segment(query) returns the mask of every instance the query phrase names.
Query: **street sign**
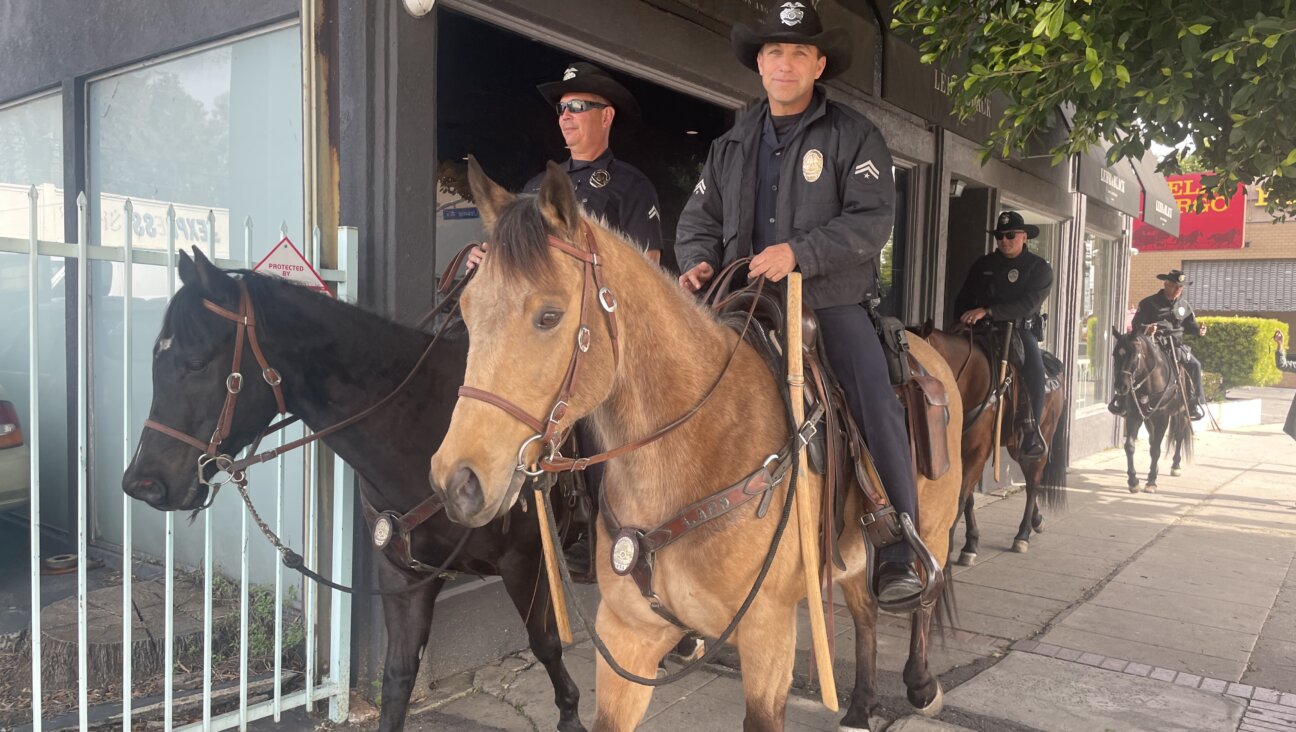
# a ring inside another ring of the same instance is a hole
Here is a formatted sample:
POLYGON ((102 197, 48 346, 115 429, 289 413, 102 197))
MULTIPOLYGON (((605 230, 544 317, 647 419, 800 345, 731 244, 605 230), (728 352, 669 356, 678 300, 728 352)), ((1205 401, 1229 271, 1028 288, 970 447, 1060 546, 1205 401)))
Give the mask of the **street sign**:
POLYGON ((280 276, 294 283, 324 294, 333 295, 315 270, 290 240, 285 236, 252 270, 260 273, 280 276))

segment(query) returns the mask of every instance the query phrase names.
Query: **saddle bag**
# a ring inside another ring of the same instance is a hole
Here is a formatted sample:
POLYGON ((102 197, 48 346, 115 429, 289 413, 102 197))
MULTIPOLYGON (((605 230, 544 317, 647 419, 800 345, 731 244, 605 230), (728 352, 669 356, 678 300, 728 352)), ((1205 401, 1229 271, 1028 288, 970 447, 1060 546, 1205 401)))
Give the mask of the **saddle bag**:
POLYGON ((910 435, 914 446, 916 467, 921 474, 929 479, 938 479, 950 469, 950 458, 946 436, 946 429, 949 418, 949 397, 944 385, 936 378, 928 374, 915 362, 916 372, 911 381, 896 388, 898 394, 905 406, 909 421, 910 435))
POLYGON ((912 377, 908 355, 909 349, 906 330, 903 323, 895 317, 878 315, 874 312, 875 327, 883 347, 883 351, 886 358, 890 380, 893 386, 908 383, 912 377))

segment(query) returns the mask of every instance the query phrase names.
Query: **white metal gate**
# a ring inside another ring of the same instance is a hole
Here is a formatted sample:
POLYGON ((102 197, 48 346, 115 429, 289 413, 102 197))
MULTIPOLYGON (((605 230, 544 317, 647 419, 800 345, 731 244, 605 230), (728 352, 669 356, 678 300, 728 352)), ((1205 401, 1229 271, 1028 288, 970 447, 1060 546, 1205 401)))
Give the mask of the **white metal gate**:
MULTIPOLYGON (((134 287, 138 272, 166 280, 165 301, 176 289, 177 223, 174 206, 166 209, 165 248, 134 248, 133 203, 123 203, 124 247, 90 246, 86 195, 78 196, 78 245, 38 240, 38 190, 30 191, 30 234, 26 240, 0 237, 0 252, 26 256, 30 407, 24 429, 31 456, 30 523, 31 621, 30 644, 32 725, 37 732, 43 728, 41 495, 40 344, 41 315, 38 294, 42 275, 68 260, 76 260, 76 385, 78 409, 75 434, 77 460, 76 471, 77 622, 76 689, 80 730, 91 725, 87 567, 92 533, 119 536, 121 556, 121 729, 130 730, 148 706, 160 712, 166 729, 243 729, 252 720, 271 717, 278 721, 282 711, 327 701, 329 716, 337 722, 346 719, 349 687, 351 602, 349 595, 330 590, 323 593, 278 563, 256 562, 255 572, 273 573, 273 591, 265 589, 273 617, 273 670, 268 679, 252 680, 249 665, 253 557, 264 539, 248 530, 252 525, 235 492, 226 492, 224 510, 241 517, 238 527, 213 525, 214 510, 203 511, 199 529, 178 524, 174 512, 161 515, 120 493, 120 526, 106 520, 118 507, 100 505, 92 517, 88 503, 96 461, 130 463, 145 415, 132 408, 137 370, 132 368, 140 335, 151 341, 153 333, 142 333, 136 321, 137 299, 134 287), (164 586, 160 704, 132 702, 132 689, 142 680, 133 674, 134 622, 143 620, 134 597, 138 559, 135 526, 157 521, 165 547, 158 561, 164 586), (188 569, 201 569, 201 692, 177 690, 176 624, 177 578, 187 569, 176 556, 177 534, 190 531, 201 534, 201 561, 188 569), (92 349, 107 348, 105 341, 90 339, 92 282, 96 263, 120 272, 122 381, 103 384, 102 370, 91 370, 92 349), (222 689, 212 676, 218 654, 232 653, 213 628, 214 583, 237 583, 237 678, 222 689), (119 444, 90 433, 95 392, 113 393, 123 388, 119 444), (289 614, 304 627, 304 661, 294 674, 284 668, 285 623, 289 614), (217 578, 218 536, 222 550, 237 556, 237 576, 227 580, 217 578), (253 701, 249 688, 255 682, 265 700, 253 701), (193 712, 179 715, 187 699, 193 712), (238 542, 232 551, 224 540, 238 542)), ((250 484, 261 502, 273 497, 274 507, 262 506, 262 513, 281 535, 297 538, 308 565, 348 583, 351 579, 354 474, 338 457, 317 454, 311 447, 250 471, 250 484)), ((338 231, 338 268, 317 270, 343 300, 355 300, 355 286, 347 268, 356 260, 356 230, 344 227, 338 231)), ((243 226, 242 258, 216 259, 214 245, 209 257, 223 268, 252 268, 254 228, 249 219, 243 226)), ((321 237, 316 227, 307 258, 320 263, 321 237)), ((207 231, 216 232, 215 215, 207 212, 207 231)), ((293 437, 280 433, 280 443, 293 437)))

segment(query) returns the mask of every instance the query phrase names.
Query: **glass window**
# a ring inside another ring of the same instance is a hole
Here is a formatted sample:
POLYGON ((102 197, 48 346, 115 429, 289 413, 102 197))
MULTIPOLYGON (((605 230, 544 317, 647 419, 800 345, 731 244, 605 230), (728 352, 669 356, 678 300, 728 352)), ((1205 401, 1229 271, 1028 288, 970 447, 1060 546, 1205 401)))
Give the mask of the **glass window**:
POLYGON ((1084 242, 1084 256, 1081 268, 1082 272, 1081 303, 1078 314, 1077 355, 1076 360, 1074 397, 1076 408, 1082 408, 1106 403, 1112 379, 1109 372, 1111 355, 1110 326, 1117 324, 1112 289, 1118 248, 1116 241, 1098 237, 1086 231, 1084 242))
POLYGON ((1054 270, 1054 284, 1052 290, 1040 309, 1043 316, 1044 332, 1043 347, 1056 342, 1051 332, 1056 326, 1052 314, 1056 312, 1059 293, 1058 284, 1056 280, 1063 227, 1062 223, 1006 201, 1001 210, 1015 210, 1021 214, 1025 223, 1036 225, 1040 231, 1039 236, 1029 242, 1029 250, 1046 260, 1054 270))
MULTIPOLYGON (((256 262, 279 242, 281 224, 301 250, 310 251, 303 235, 302 89, 299 28, 295 25, 251 35, 92 81, 87 90, 89 191, 91 242, 107 246, 123 246, 127 226, 133 227, 135 248, 166 249, 168 208, 175 206, 177 249, 197 246, 209 256, 256 262), (245 251, 245 221, 251 220, 250 252, 245 251), (134 209, 128 221, 124 205, 128 198, 134 209)), ((133 438, 139 434, 151 401, 151 351, 170 297, 165 266, 134 266, 131 303, 124 302, 124 268, 120 262, 97 261, 90 266, 91 328, 91 371, 96 385, 121 385, 125 358, 132 359, 131 426, 123 426, 124 399, 121 388, 94 388, 92 395, 92 433, 97 447, 92 467, 92 499, 98 541, 120 543, 124 429, 133 438), (132 344, 123 344, 123 313, 128 304, 133 317, 132 344)), ((160 556, 165 540, 161 515, 151 510, 133 510, 134 545, 139 552, 160 556)), ((177 521, 176 561, 192 565, 202 557, 201 525, 180 527, 177 521)), ((271 576, 274 558, 261 541, 250 546, 257 582, 271 576)), ((238 501, 219 501, 212 509, 216 526, 239 526, 238 501)), ((234 567, 239 560, 238 541, 217 541, 215 562, 234 567)), ((253 482, 274 484, 274 465, 253 482)), ((300 473, 300 459, 289 461, 289 482, 300 473)))
POLYGON ((880 299, 879 312, 904 319, 906 264, 908 236, 908 195, 911 170, 893 166, 896 193, 893 230, 880 255, 879 294, 880 299))
MULTIPOLYGON (((62 112, 62 96, 52 94, 0 107, 0 238, 29 239, 31 226, 31 186, 37 189, 36 237, 43 241, 64 241, 64 224, 62 112)), ((70 510, 68 495, 67 427, 66 332, 64 297, 64 260, 59 257, 40 257, 37 279, 38 346, 40 362, 40 454, 31 456, 40 469, 43 524, 59 526, 70 510)), ((16 408, 20 425, 31 425, 29 336, 28 255, 0 252, 0 313, 6 314, 0 332, 0 386, 16 408)))

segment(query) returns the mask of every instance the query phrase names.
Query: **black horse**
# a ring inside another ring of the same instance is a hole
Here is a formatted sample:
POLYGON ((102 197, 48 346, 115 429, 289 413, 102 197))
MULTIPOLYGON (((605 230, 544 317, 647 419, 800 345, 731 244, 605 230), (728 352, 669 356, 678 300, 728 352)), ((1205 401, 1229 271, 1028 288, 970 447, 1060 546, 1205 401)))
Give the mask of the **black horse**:
MULTIPOLYGON (((266 363, 279 373, 285 407, 317 432, 342 421, 381 401, 407 377, 432 339, 429 335, 272 277, 242 271, 237 279, 219 269, 195 249, 194 260, 182 253, 178 270, 183 284, 169 305, 153 355, 153 397, 149 420, 205 441, 217 429, 236 347, 236 323, 214 312, 205 301, 232 313, 240 312, 241 291, 245 288, 255 315, 257 338, 266 363)), ((429 497, 426 476, 430 457, 446 431, 465 368, 467 336, 460 327, 446 333, 400 395, 372 415, 325 438, 326 444, 363 476, 362 495, 378 511, 406 512, 429 497)), ((545 667, 553 684, 562 732, 584 730, 578 716, 579 691, 564 665, 546 581, 541 580, 542 556, 537 523, 521 503, 507 517, 472 531, 451 569, 485 575, 499 575, 526 626, 532 651, 545 667)), ((402 729, 423 650, 428 641, 435 600, 445 581, 439 578, 409 592, 383 596, 388 641, 382 691, 380 730, 402 729)), ((126 493, 160 510, 189 511, 203 506, 209 489, 196 478, 199 449, 154 429, 145 429, 136 453, 122 480, 126 493)), ((280 410, 249 338, 238 370, 247 376, 218 452, 232 456, 253 442, 280 410)), ((414 530, 409 539, 414 559, 439 567, 465 532, 439 512, 414 530)), ((384 590, 400 589, 426 577, 390 561, 378 561, 377 585, 384 590)))
POLYGON ((1137 332, 1121 333, 1113 327, 1114 341, 1115 402, 1123 411, 1125 422, 1125 438, 1124 447, 1127 458, 1128 487, 1131 493, 1139 492, 1140 486, 1134 463, 1135 446, 1140 428, 1145 422, 1148 427, 1151 462, 1145 486, 1146 492, 1155 492, 1157 488, 1159 458, 1167 433, 1174 448, 1171 476, 1179 476, 1182 454, 1192 455, 1193 429, 1187 406, 1187 390, 1193 388, 1185 371, 1177 367, 1169 353, 1154 342, 1152 338, 1137 332))

